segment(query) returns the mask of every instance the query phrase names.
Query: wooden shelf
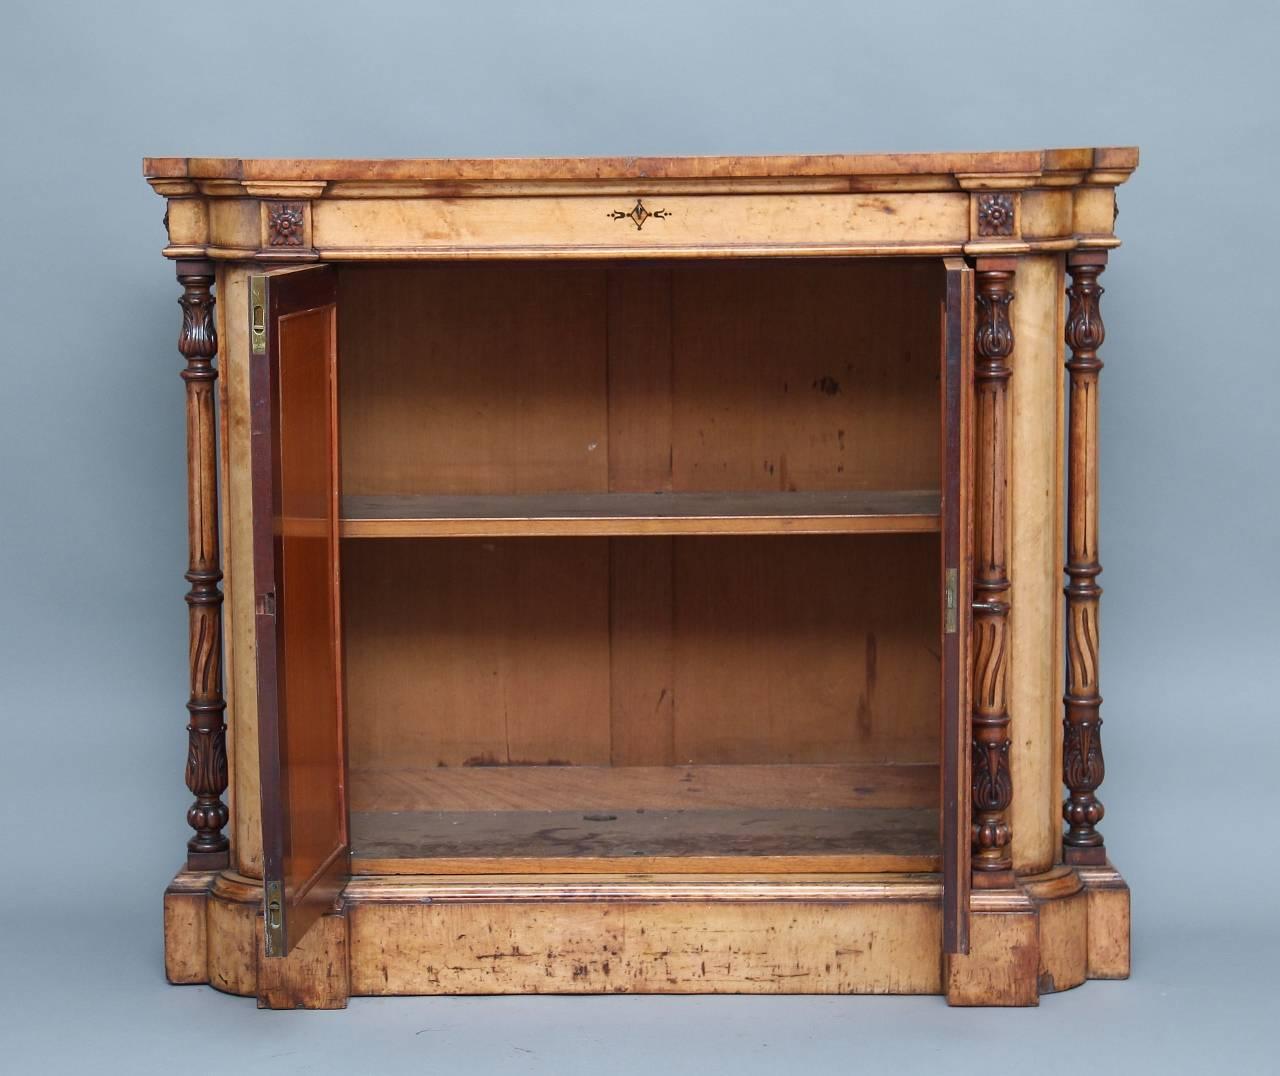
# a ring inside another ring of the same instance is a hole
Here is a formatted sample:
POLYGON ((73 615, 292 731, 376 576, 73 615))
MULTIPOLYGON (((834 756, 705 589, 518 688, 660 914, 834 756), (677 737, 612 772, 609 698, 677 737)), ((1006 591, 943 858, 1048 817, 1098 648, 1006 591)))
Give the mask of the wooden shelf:
POLYGON ((352 871, 357 874, 495 874, 547 870, 569 873, 667 872, 688 873, 831 871, 839 872, 932 871, 939 869, 938 769, 932 765, 800 764, 642 767, 560 766, 439 767, 426 771, 352 771, 352 871))
POLYGON ((342 537, 374 538, 561 536, 829 534, 937 532, 940 525, 940 496, 936 491, 895 490, 887 491, 637 493, 574 493, 498 495, 350 495, 343 499, 342 537))
POLYGON ((572 810, 459 812, 439 811, 356 813, 351 814, 352 868, 354 874, 486 874, 554 868, 565 873, 844 871, 856 872, 935 871, 940 863, 938 811, 925 808, 750 808, 670 810, 585 808, 572 810))
POLYGON ((938 766, 927 764, 825 763, 773 764, 629 765, 481 765, 380 768, 353 767, 350 774, 351 808, 360 812, 567 810, 587 805, 618 809, 683 810, 698 807, 726 809, 744 807, 783 808, 903 807, 936 806, 940 789, 938 766))

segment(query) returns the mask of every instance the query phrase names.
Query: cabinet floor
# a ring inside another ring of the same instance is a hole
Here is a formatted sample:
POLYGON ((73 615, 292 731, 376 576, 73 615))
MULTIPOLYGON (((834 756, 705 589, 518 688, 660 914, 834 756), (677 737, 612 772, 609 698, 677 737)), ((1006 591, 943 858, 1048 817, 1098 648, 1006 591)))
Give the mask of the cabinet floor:
POLYGON ((935 871, 940 865, 937 767, 846 764, 642 767, 485 767, 353 774, 352 848, 355 874, 463 874, 537 871, 540 867, 569 872, 935 871))

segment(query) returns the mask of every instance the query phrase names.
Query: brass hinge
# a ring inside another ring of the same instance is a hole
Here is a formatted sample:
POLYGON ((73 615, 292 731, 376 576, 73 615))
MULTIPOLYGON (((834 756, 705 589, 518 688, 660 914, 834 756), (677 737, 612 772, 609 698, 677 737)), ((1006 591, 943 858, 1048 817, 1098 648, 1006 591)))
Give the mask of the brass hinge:
POLYGON ((265 949, 267 957, 282 957, 286 955, 286 942, 284 929, 283 890, 281 881, 267 881, 265 888, 265 949))
POLYGON ((251 276, 249 283, 249 301, 251 354, 264 354, 267 349, 266 306, 267 278, 263 276, 251 276))
POLYGON ((944 630, 945 634, 955 634, 958 629, 958 568, 951 568, 946 570, 945 583, 945 607, 944 630))

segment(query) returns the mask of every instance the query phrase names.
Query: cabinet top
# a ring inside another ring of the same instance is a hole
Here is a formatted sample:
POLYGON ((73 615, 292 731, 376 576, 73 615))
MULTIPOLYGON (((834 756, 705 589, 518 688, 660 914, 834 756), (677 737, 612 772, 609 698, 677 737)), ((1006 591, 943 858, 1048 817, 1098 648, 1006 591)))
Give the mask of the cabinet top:
POLYGON ((980 153, 727 157, 361 160, 196 158, 146 158, 146 181, 167 200, 165 255, 172 258, 271 261, 588 257, 617 258, 902 255, 1000 256, 1114 247, 1115 189, 1137 166, 1138 152, 1130 147, 980 153))
POLYGON ((1132 146, 1013 151, 933 153, 661 157, 342 159, 325 159, 165 157, 143 158, 143 173, 148 179, 256 182, 502 182, 644 180, 744 180, 816 178, 839 179, 910 177, 921 182, 911 189, 954 189, 968 186, 967 180, 1006 187, 1113 185, 1123 182, 1138 164, 1138 150, 1132 146))

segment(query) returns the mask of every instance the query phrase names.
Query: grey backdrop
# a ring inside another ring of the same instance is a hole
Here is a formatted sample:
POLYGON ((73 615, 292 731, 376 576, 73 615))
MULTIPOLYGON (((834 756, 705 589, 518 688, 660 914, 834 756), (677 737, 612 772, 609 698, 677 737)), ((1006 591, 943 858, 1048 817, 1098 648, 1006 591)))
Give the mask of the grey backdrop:
POLYGON ((0 445, 0 849, 0 1044, 10 1073, 209 1071, 233 1064, 237 1072, 781 1072, 966 1070, 1240 1072, 1275 1071, 1276 786, 1280 643, 1277 303, 1280 9, 1273 3, 937 3, 600 2, 594 3, 58 3, 7 0, 0 8, 0 445), (160 252, 162 204, 140 178, 142 155, 374 156, 704 153, 974 149, 1140 143, 1143 165, 1120 194, 1122 248, 1108 269, 1102 402, 1103 628, 1108 847, 1134 887, 1135 977, 1127 984, 1093 984, 1025 1011, 949 1011, 939 999, 675 998, 356 1000, 345 1014, 258 1013, 251 1002, 162 983, 159 896, 183 851, 185 671, 183 419, 175 280, 160 252))

